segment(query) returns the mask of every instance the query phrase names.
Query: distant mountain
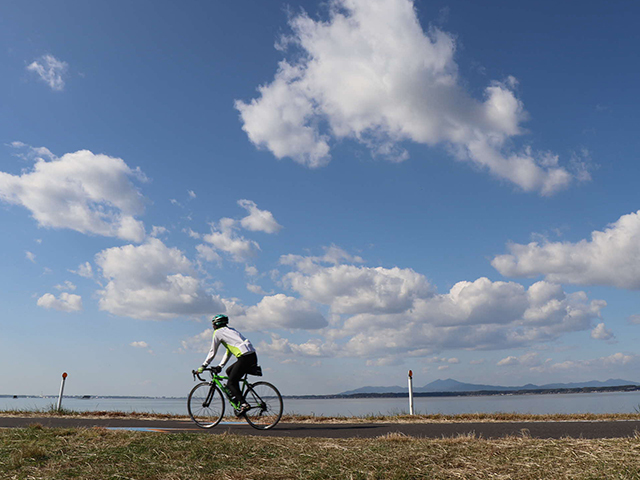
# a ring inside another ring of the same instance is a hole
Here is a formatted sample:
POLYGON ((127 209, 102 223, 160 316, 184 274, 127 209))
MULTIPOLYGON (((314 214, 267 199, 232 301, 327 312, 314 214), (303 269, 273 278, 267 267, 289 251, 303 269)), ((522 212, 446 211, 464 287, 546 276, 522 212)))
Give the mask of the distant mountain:
MULTIPOLYGON (((487 391, 509 391, 528 390, 551 389, 576 388, 621 386, 628 385, 640 385, 639 383, 621 379, 609 379, 603 382, 594 380, 586 382, 564 383, 557 383, 540 385, 528 384, 521 386, 502 386, 479 384, 475 384, 460 382, 453 379, 448 379, 442 380, 438 379, 422 387, 414 387, 414 393, 431 392, 464 392, 487 391)), ((343 392, 339 395, 389 393, 407 393, 409 388, 400 386, 386 387, 367 386, 352 390, 343 392)))

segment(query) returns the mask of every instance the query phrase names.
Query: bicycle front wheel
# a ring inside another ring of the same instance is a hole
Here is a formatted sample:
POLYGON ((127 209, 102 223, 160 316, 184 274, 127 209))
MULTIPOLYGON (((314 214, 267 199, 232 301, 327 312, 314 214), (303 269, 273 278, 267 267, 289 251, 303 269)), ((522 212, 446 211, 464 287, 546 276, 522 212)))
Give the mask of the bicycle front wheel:
POLYGON ((210 428, 214 427, 220 422, 224 415, 225 406, 224 397, 217 386, 209 382, 204 382, 195 386, 191 391, 188 397, 187 404, 189 416, 200 428, 210 428))
POLYGON ((283 412, 283 400, 281 395, 275 386, 267 382, 257 382, 247 386, 247 390, 245 396, 245 401, 250 405, 250 409, 245 413, 245 419, 252 427, 262 430, 266 430, 275 426, 281 419, 283 412))

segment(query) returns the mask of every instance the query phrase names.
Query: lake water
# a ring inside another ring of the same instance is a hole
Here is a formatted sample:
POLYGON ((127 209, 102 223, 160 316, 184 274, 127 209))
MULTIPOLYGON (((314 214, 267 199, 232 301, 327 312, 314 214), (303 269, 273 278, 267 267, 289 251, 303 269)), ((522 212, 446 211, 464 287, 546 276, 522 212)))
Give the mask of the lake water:
MULTIPOLYGON (((628 392, 570 394, 520 395, 471 396, 467 397, 414 397, 414 408, 416 413, 425 414, 503 413, 546 414, 560 413, 564 414, 579 413, 637 413, 640 408, 640 391, 628 392)), ((408 398, 321 399, 306 399, 284 398, 285 413, 322 416, 363 416, 371 414, 391 414, 408 413, 408 398)), ((186 398, 114 398, 94 397, 87 399, 64 397, 62 404, 63 408, 78 411, 95 411, 99 410, 131 412, 148 412, 186 415, 186 398)), ((46 410, 57 404, 57 397, 22 397, 16 398, 0 397, 0 410, 46 410)))

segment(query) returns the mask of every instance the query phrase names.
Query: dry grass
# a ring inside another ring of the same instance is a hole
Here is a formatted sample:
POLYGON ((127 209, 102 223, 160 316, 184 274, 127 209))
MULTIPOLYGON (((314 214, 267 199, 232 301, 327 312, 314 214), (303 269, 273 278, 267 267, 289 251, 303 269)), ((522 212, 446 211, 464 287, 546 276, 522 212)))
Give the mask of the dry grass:
POLYGON ((575 421, 607 421, 640 420, 640 414, 636 413, 622 414, 546 414, 542 415, 534 414, 504 413, 470 413, 453 415, 434 414, 414 415, 403 414, 399 415, 370 415, 358 417, 330 417, 306 415, 284 415, 281 421, 293 423, 467 423, 490 422, 552 422, 575 421))
MULTIPOLYGON (((542 415, 534 414, 504 413, 471 413, 467 414, 448 415, 438 414, 420 414, 411 416, 407 414, 392 415, 374 414, 356 417, 337 416, 293 415, 284 414, 280 423, 328 424, 333 423, 453 423, 498 422, 539 422, 586 421, 612 421, 633 420, 640 421, 640 413, 610 414, 546 414, 542 415)), ((11 416, 36 418, 51 416, 93 418, 121 418, 167 420, 190 420, 187 415, 179 415, 158 413, 138 412, 99 411, 85 412, 63 410, 59 412, 54 409, 46 410, 8 410, 0 411, 0 416, 11 416)), ((234 416, 228 418, 236 420, 234 416)))
POLYGON ((393 434, 371 439, 328 439, 219 435, 167 434, 114 431, 102 429, 43 429, 37 425, 29 428, 0 430, 0 478, 17 479, 56 479, 77 478, 86 479, 191 480, 210 479, 317 479, 328 478, 351 479, 412 479, 416 478, 441 479, 520 479, 525 480, 554 479, 640 479, 640 437, 602 440, 575 439, 545 440, 522 436, 491 440, 468 436, 444 439, 425 439, 393 434))

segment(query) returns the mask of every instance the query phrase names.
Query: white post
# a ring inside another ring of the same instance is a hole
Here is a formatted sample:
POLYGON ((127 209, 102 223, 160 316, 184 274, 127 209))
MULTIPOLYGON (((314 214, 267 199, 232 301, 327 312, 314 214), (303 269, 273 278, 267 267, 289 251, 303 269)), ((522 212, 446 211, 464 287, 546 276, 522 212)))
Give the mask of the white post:
POLYGON ((413 371, 409 370, 408 377, 409 398, 409 407, 410 415, 414 415, 414 410, 413 393, 412 376, 412 372, 413 371))
POLYGON ((60 391, 58 400, 57 405, 57 410, 60 411, 61 409, 61 404, 63 395, 64 387, 67 376, 68 376, 66 372, 65 371, 62 375, 62 379, 60 391))

